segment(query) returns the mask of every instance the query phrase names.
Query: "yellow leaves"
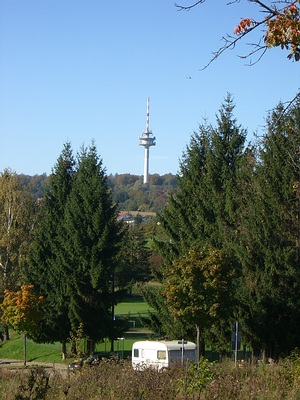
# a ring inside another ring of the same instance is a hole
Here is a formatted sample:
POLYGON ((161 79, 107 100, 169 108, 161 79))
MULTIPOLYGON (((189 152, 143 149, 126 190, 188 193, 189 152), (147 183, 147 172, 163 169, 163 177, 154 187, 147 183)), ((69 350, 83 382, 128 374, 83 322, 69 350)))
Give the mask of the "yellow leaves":
POLYGON ((228 286, 227 282, 232 273, 230 270, 230 263, 223 251, 207 246, 201 251, 190 249, 187 254, 174 261, 172 267, 167 271, 164 286, 164 294, 169 311, 176 317, 184 317, 193 322, 197 321, 206 324, 211 317, 215 317, 220 307, 221 292, 227 291, 228 286))
POLYGON ((23 285, 19 291, 15 292, 5 290, 5 294, 3 302, 1 305, 2 313, 3 311, 2 319, 2 323, 13 326, 13 328, 20 332, 27 333, 41 317, 42 313, 42 308, 44 301, 43 296, 36 296, 34 293, 34 289, 33 285, 23 285))

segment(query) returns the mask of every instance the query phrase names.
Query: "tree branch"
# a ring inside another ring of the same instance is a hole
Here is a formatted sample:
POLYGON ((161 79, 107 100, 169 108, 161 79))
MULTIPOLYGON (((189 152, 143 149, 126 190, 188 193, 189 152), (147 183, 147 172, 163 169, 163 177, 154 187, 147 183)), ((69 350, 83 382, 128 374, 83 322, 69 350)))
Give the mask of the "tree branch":
POLYGON ((200 0, 196 1, 196 2, 189 6, 182 6, 176 3, 174 3, 176 8, 178 8, 178 11, 189 11, 193 8, 200 4, 204 3, 206 1, 204 0, 200 0))
MULTIPOLYGON (((220 48, 215 52, 213 53, 214 55, 212 59, 200 70, 204 70, 205 69, 216 59, 225 51, 229 49, 233 49, 238 41, 239 41, 259 26, 266 23, 264 22, 272 17, 268 17, 262 21, 258 22, 254 22, 254 26, 250 27, 245 31, 235 38, 231 37, 233 36, 228 35, 227 38, 223 37, 222 38, 223 41, 225 41, 225 45, 220 48), (231 40, 228 39, 233 39, 231 40)), ((241 58, 247 58, 252 54, 260 50, 258 49, 254 50, 256 51, 250 53, 246 56, 241 56, 241 58)), ((265 46, 262 46, 261 49, 265 49, 265 46)))

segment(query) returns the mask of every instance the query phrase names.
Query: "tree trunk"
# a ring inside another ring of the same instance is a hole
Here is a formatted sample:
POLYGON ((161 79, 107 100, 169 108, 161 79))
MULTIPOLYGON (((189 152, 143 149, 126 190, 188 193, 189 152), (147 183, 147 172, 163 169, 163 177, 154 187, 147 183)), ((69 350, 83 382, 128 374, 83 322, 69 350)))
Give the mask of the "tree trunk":
MULTIPOLYGON (((115 313, 114 298, 113 299, 111 315, 111 324, 112 322, 111 329, 111 353, 115 352, 114 351, 114 329, 115 317, 115 313)), ((112 293, 113 297, 114 297, 115 289, 115 276, 113 273, 112 282, 112 293)))
POLYGON ((75 340, 72 340, 71 343, 71 347, 70 351, 72 355, 77 356, 77 351, 76 344, 75 340))
POLYGON ((65 360, 66 358, 67 352, 66 345, 66 341, 62 341, 62 360, 65 360))
POLYGON ((95 349, 95 344, 94 340, 90 339, 88 339, 87 342, 87 353, 90 355, 94 353, 95 349))
POLYGON ((3 328, 3 340, 4 342, 10 339, 9 336, 9 330, 7 325, 4 325, 3 328))
POLYGON ((27 337, 25 333, 23 336, 24 353, 24 365, 26 368, 27 358, 27 337))
POLYGON ((200 326, 198 325, 196 325, 196 330, 197 336, 196 343, 197 349, 196 358, 196 362, 199 362, 200 357, 205 356, 205 344, 202 335, 202 330, 200 326))

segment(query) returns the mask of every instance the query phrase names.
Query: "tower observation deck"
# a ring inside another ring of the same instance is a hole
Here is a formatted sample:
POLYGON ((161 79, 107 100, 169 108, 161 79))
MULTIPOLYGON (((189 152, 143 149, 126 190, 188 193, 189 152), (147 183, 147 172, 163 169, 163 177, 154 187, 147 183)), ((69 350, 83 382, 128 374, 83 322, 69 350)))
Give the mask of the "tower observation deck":
POLYGON ((147 103, 146 124, 146 130, 138 137, 140 141, 139 145, 143 146, 145 148, 144 157, 144 170, 143 183, 145 184, 149 182, 149 148, 156 145, 155 139, 156 141, 156 139, 153 135, 152 131, 149 130, 149 112, 150 98, 147 98, 147 103))

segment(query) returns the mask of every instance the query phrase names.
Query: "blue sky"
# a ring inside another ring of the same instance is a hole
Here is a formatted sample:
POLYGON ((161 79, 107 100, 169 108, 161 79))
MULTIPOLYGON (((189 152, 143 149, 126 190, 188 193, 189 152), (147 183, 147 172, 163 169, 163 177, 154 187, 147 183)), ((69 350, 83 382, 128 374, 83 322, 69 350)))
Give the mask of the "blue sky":
MULTIPOLYGON (((221 44, 220 38, 227 33, 231 34, 241 17, 260 17, 255 6, 245 0, 226 7, 226 0, 210 0, 188 12, 178 12, 172 0, 0 0, 0 133, 1 145, 0 172, 9 167, 16 172, 32 175, 45 173, 50 174, 65 142, 70 141, 75 153, 84 145, 89 145, 94 140, 108 174, 127 173, 142 175, 144 150, 139 144, 138 137, 146 128, 146 99, 150 96, 150 128, 156 137, 157 146, 150 148, 150 173, 177 173, 181 156, 192 135, 205 118, 214 125, 215 117, 228 91, 233 95, 236 105, 234 113, 239 123, 248 130, 249 141, 254 131, 262 135, 267 112, 279 102, 293 99, 299 87, 300 64, 286 60, 287 53, 279 49, 271 49, 259 63, 251 67, 245 66, 246 61, 237 57, 251 50, 244 43, 225 53, 205 70, 201 70, 221 44)), ((255 35, 247 40, 255 41, 255 35)), ((182 4, 190 4, 183 0, 182 4)))

